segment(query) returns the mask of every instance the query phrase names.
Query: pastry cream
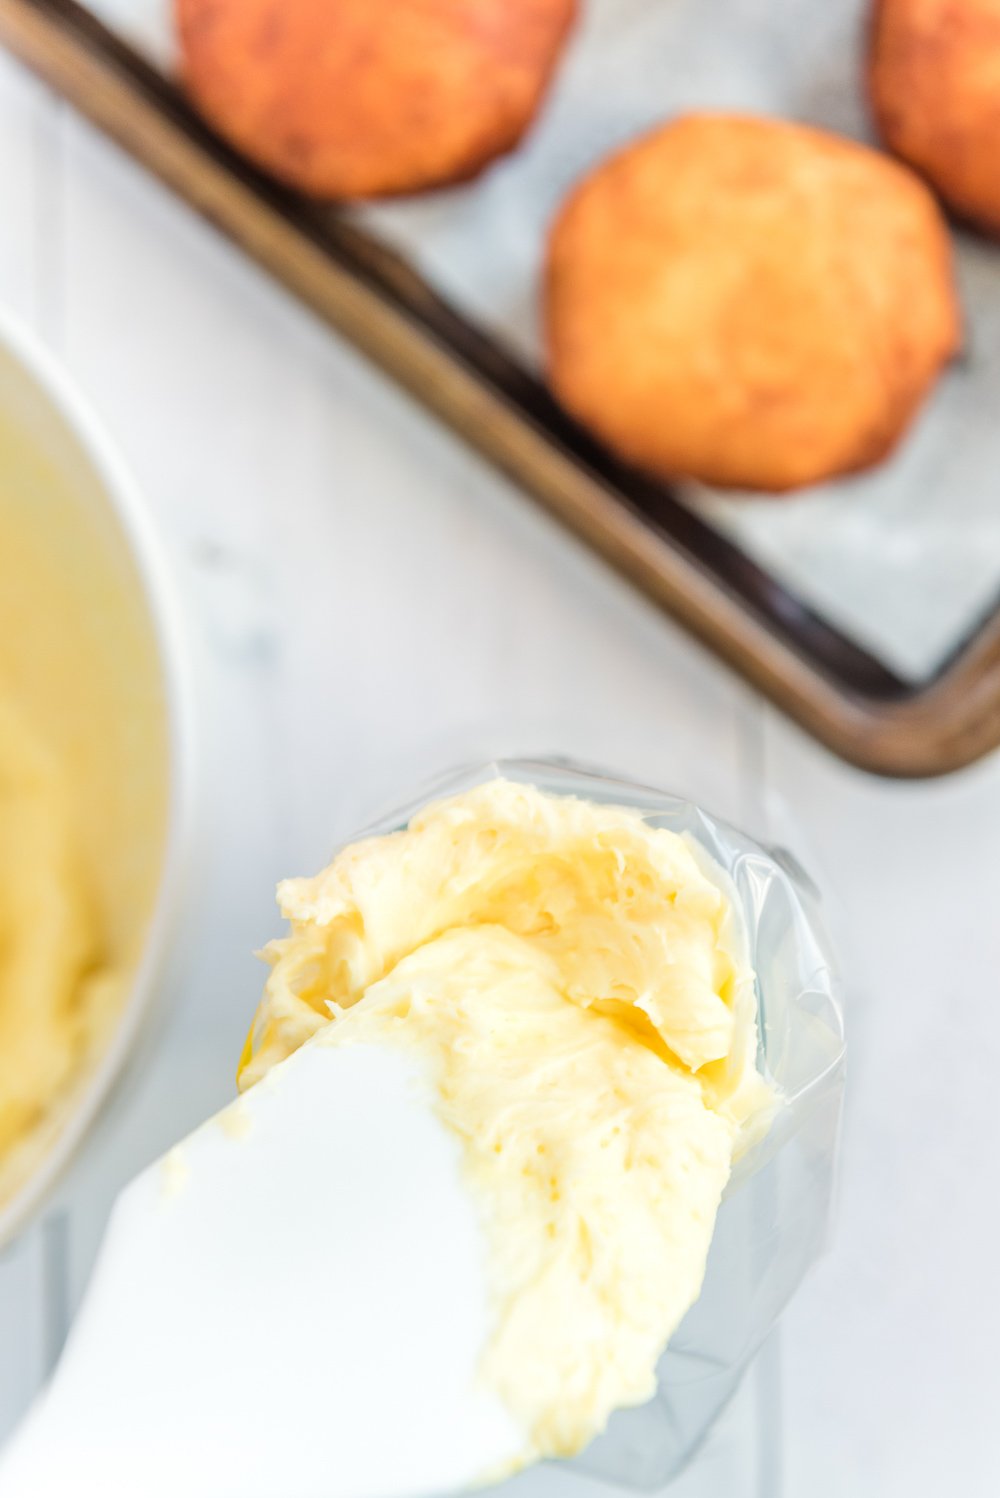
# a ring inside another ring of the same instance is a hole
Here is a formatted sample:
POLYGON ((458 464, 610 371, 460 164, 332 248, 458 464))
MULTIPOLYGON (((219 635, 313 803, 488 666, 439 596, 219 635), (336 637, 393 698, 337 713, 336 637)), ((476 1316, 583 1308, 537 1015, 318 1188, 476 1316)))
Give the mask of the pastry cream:
POLYGON ((9 700, 0 695, 0 1154, 7 1151, 38 1123, 47 1105, 65 1084, 82 1044, 82 1031, 88 1010, 84 991, 90 975, 100 964, 100 937, 83 882, 78 829, 70 786, 60 764, 9 700))
POLYGON ((240 1085, 249 1086, 307 1041, 323 1046, 382 1045, 415 1051, 433 1077, 437 1112, 463 1142, 465 1167, 488 1241, 495 1323, 480 1375, 504 1400, 526 1434, 525 1458, 574 1453, 602 1428, 612 1410, 651 1397, 660 1352, 700 1289, 717 1208, 735 1155, 764 1123, 774 1098, 758 1071, 754 982, 727 878, 692 841, 649 825, 633 810, 547 795, 529 786, 496 780, 424 809, 405 830, 349 846, 316 878, 286 881, 278 894, 292 933, 267 949, 272 971, 241 1062, 240 1085))
POLYGON ((0 1206, 23 1184, 63 1123, 77 1083, 100 1052, 118 1013, 126 982, 137 960, 154 896, 163 843, 166 739, 156 649, 131 564, 107 519, 0 413, 0 1206))

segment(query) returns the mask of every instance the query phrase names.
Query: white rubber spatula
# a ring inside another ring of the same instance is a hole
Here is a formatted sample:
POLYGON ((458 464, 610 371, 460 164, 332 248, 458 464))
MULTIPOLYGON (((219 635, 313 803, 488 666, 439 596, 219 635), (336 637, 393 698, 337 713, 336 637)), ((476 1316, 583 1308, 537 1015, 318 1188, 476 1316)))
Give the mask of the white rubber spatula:
POLYGON ((525 1441, 505 1407, 477 1383, 477 1367, 491 1328, 483 1235, 462 1180, 461 1146, 432 1113, 430 1090, 415 1061, 402 1053, 371 1046, 328 1047, 314 1041, 130 1184, 117 1203, 91 1286, 53 1379, 0 1463, 2 1498, 380 1498, 458 1490, 515 1460, 525 1441))

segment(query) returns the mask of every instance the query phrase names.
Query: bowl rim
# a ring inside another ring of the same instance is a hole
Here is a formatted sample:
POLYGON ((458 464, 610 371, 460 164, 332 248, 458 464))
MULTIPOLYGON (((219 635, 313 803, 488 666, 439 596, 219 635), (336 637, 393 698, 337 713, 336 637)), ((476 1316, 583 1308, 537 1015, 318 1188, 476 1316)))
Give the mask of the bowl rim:
POLYGON ((69 1094, 62 1119, 29 1176, 0 1209, 0 1249, 20 1232, 42 1207, 87 1136, 136 1047, 154 1006, 156 981, 162 969, 177 912, 192 830, 195 768, 193 686, 183 618, 162 541, 142 493, 103 422, 61 362, 23 320, 0 305, 0 348, 10 356, 78 443, 97 480, 135 568, 154 641, 165 708, 167 767, 165 835, 156 894, 140 957, 129 984, 125 1002, 104 1049, 69 1094))

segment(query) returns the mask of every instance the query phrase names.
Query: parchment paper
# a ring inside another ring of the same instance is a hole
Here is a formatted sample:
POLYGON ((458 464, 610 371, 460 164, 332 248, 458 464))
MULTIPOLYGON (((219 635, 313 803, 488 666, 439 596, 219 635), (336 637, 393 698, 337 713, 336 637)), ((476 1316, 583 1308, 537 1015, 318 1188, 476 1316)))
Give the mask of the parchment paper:
MULTIPOLYGON (((544 112, 523 148, 470 185, 420 198, 357 209, 359 219, 402 251, 455 306, 488 327, 531 364, 539 362, 536 290, 545 229, 566 187, 604 152, 650 124, 689 108, 737 108, 811 121, 856 137, 869 137, 863 89, 863 29, 867 6, 860 0, 582 0, 584 13, 544 112)), ((909 680, 924 679, 1000 597, 1000 248, 963 236, 955 241, 968 332, 965 354, 942 382, 896 457, 869 475, 815 489, 791 499, 725 498, 691 486, 683 496, 803 599, 909 680)), ((168 0, 93 0, 92 9, 169 70, 174 65, 168 0)))

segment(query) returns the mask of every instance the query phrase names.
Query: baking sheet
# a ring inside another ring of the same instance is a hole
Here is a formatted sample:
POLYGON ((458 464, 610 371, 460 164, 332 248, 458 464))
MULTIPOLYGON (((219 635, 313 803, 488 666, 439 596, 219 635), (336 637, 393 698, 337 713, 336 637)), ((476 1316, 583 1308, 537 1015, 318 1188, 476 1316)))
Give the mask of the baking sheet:
MULTIPOLYGON (((358 208, 358 219, 401 251, 449 301, 536 367, 539 361, 536 289, 546 226, 567 186, 607 150, 657 121, 687 108, 737 108, 807 120, 863 139, 869 135, 862 87, 864 0, 639 0, 583 0, 582 18, 545 111, 523 148, 470 185, 416 199, 358 208)), ((928 678, 1000 599, 1000 252, 1000 247, 958 235, 955 246, 967 327, 966 352, 944 378, 895 458, 870 474, 787 498, 724 498, 692 485, 682 496, 796 594, 909 682, 928 678)), ((91 0, 92 11, 168 71, 174 63, 169 0, 91 0)))

